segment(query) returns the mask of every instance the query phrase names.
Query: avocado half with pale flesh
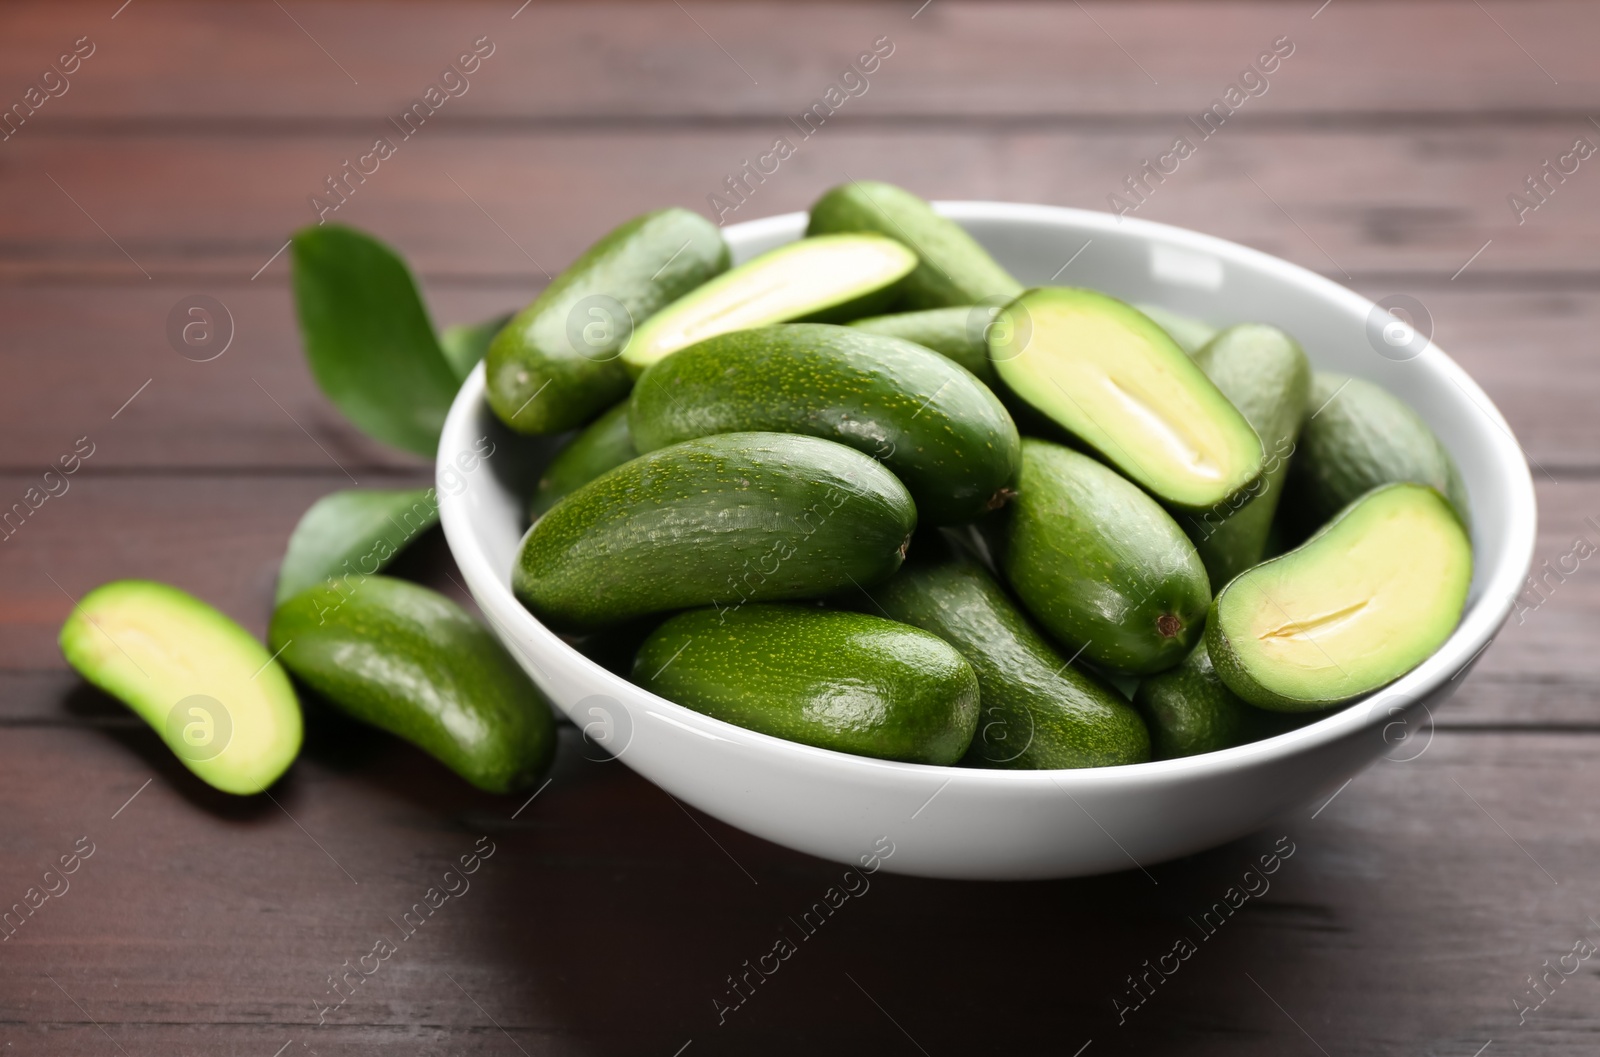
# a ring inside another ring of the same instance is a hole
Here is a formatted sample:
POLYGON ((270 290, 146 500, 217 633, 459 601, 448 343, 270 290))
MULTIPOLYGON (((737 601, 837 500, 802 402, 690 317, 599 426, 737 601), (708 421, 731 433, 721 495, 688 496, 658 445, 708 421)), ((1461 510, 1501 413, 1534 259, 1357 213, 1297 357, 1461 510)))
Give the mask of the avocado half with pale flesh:
POLYGON ((1254 428, 1163 328, 1132 306, 1092 290, 1046 287, 1028 291, 1001 311, 1011 325, 990 328, 989 353, 999 377, 1016 395, 1088 445, 1129 478, 1168 505, 1194 510, 1210 509, 1252 482, 1261 471, 1265 455, 1254 428))
POLYGON ((845 322, 881 311, 900 283, 919 263, 915 253, 895 240, 874 234, 840 234, 809 237, 778 247, 716 277, 654 314, 631 335, 621 358, 633 376, 676 350, 719 334, 787 321, 845 322))
POLYGON ((1288 712, 1326 709, 1384 686, 1417 666, 1449 638, 1461 616, 1472 576, 1472 552, 1468 533, 1449 502, 1435 488, 1398 482, 1375 489, 1358 499, 1303 545, 1241 574, 1215 595, 1207 625, 1206 642, 1217 673, 1232 691, 1257 707, 1288 712))

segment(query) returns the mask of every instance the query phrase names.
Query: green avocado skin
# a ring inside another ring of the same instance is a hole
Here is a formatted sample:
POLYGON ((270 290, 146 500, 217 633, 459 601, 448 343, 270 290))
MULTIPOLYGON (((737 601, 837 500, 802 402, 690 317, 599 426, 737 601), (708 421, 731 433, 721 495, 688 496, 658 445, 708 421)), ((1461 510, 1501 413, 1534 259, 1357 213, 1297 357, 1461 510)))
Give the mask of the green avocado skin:
POLYGON ((724 609, 746 602, 819 597, 855 583, 870 586, 897 570, 916 522, 916 508, 904 485, 878 462, 844 445, 808 436, 759 432, 719 434, 688 441, 644 454, 577 489, 536 522, 523 539, 512 572, 513 593, 537 617, 559 631, 588 632, 648 614, 709 605, 724 609))
POLYGON ((1231 578, 1262 561, 1274 515, 1278 508, 1310 394, 1311 367, 1299 343, 1278 328, 1261 324, 1242 324, 1223 330, 1194 355, 1195 362, 1244 416, 1261 439, 1266 456, 1261 475, 1253 483, 1209 511, 1184 513, 1179 520, 1195 544, 1214 588, 1221 589, 1231 578))
POLYGON ((1024 438, 1022 471, 1016 497, 1005 510, 998 541, 1000 569, 1026 608, 1067 651, 1115 674, 1148 675, 1180 663, 1201 633, 1210 599, 1209 579, 1193 545, 1170 515, 1132 482, 1088 456, 1045 441, 1024 438))
POLYGON ((619 226, 593 245, 494 336, 486 357, 487 397, 496 415, 512 429, 528 434, 552 434, 579 427, 627 394, 632 381, 619 356, 635 325, 729 267, 730 253, 716 226, 697 214, 675 207, 642 215, 619 226), (630 319, 617 319, 614 305, 620 305, 630 319))
POLYGON ((342 591, 321 584, 295 595, 278 607, 269 626, 269 643, 285 666, 301 681, 347 713, 417 745, 478 788, 497 794, 528 788, 548 770, 556 748, 554 721, 545 697, 490 632, 449 599, 424 587, 376 574, 356 582, 347 578, 342 591))
POLYGON ((1295 515, 1302 538, 1358 498, 1380 485, 1402 481, 1430 485, 1446 497, 1464 522, 1471 524, 1466 487, 1450 454, 1419 415, 1404 402, 1374 382, 1318 371, 1313 377, 1309 403, 1314 415, 1304 425, 1291 471, 1286 511, 1295 515))
POLYGON ((871 592, 871 599, 889 618, 927 630, 954 646, 974 668, 982 695, 978 730, 963 762, 976 767, 1016 769, 1066 769, 1140 763, 1150 758, 1150 737, 1140 716, 1115 689, 1095 675, 1071 665, 1035 628, 995 580, 976 561, 938 541, 918 538, 911 558, 897 574, 871 592))
POLYGON ((587 426, 556 454, 543 471, 530 502, 530 516, 536 520, 568 494, 597 477, 637 456, 628 423, 628 401, 622 401, 587 426))
POLYGON ((1015 423, 994 394, 970 373, 948 359, 910 342, 827 324, 781 324, 711 337, 657 362, 641 375, 630 399, 629 422, 635 445, 643 452, 714 433, 760 431, 808 434, 845 444, 879 460, 907 485, 925 525, 968 523, 1007 501, 1018 470, 1021 448, 1015 423))
POLYGON ((882 617, 802 606, 751 604, 722 610, 695 610, 671 618, 646 640, 636 657, 633 678, 637 685, 688 708, 748 729, 810 746, 883 759, 942 765, 955 764, 969 748, 978 721, 979 683, 971 667, 957 650, 933 634, 882 617))
POLYGON ((1165 330, 1180 347, 1192 357, 1219 333, 1219 328, 1196 318, 1184 315, 1153 304, 1139 303, 1134 306, 1165 330))
POLYGON ((853 321, 848 325, 868 332, 909 341, 930 349, 960 364, 992 389, 996 388, 997 378, 987 352, 986 333, 996 311, 995 307, 984 305, 969 305, 881 315, 853 321))
POLYGON ((901 241, 919 255, 919 265, 902 283, 903 307, 914 310, 973 305, 980 302, 1002 304, 1022 293, 1023 286, 991 257, 985 249, 956 223, 937 214, 925 200, 897 186, 879 182, 858 181, 831 188, 812 206, 807 235, 854 232, 875 232, 901 241))
POLYGON ((1147 723, 1156 759, 1171 759, 1217 751, 1269 737, 1299 725, 1294 718, 1258 710, 1234 694, 1217 675, 1203 638, 1180 665, 1142 680, 1132 700, 1147 723))

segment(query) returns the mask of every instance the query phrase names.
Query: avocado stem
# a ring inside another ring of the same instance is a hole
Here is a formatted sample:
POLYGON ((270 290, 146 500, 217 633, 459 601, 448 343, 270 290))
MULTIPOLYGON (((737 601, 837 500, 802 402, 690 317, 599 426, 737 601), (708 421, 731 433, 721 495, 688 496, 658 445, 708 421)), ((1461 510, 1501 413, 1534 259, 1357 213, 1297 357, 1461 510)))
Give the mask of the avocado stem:
POLYGON ((995 492, 986 503, 986 509, 991 511, 1000 509, 1016 496, 1016 490, 1008 487, 1003 487, 995 492))
POLYGON ((1182 629, 1182 622, 1174 614, 1164 613, 1157 618, 1156 624, 1159 632, 1165 638, 1174 638, 1182 629))

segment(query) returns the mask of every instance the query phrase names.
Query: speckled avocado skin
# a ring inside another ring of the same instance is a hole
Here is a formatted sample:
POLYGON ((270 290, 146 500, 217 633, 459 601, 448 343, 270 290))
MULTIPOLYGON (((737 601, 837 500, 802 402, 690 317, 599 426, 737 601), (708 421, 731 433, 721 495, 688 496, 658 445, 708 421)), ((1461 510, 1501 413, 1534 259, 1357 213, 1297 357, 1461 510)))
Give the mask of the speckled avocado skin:
POLYGON ((288 599, 273 613, 268 642, 295 676, 348 714, 416 744, 479 788, 495 793, 527 788, 547 771, 556 747, 554 720, 545 698, 491 633, 452 601, 426 588, 377 574, 347 583, 341 591, 320 584, 288 599))
POLYGON ((682 208, 668 208, 639 216, 614 229, 585 252, 496 334, 485 357, 487 399, 498 418, 513 429, 526 434, 551 434, 579 427, 625 396, 632 381, 618 354, 634 328, 648 317, 729 267, 730 253, 717 227, 705 218, 682 208))
POLYGON ((537 618, 562 631, 589 631, 648 614, 706 605, 725 608, 747 602, 819 597, 854 583, 870 586, 898 569, 918 515, 911 497, 899 480, 878 462, 848 447, 812 437, 774 433, 730 433, 691 440, 640 456, 579 488, 534 524, 523 540, 511 575, 514 594, 537 618))
POLYGON ((573 491, 597 477, 637 456, 627 421, 628 401, 622 401, 579 432, 545 467, 530 503, 530 516, 536 519, 573 491))
POLYGON ((955 764, 967 750, 978 722, 979 684, 971 667, 956 649, 932 634, 882 617, 802 606, 750 604, 726 610, 695 610, 670 619, 645 641, 636 658, 633 678, 640 686, 686 707, 739 726, 795 742, 862 756, 939 765, 955 764))
POLYGON ((1150 739, 1142 719, 1121 695, 1103 679, 1073 665, 1040 634, 1001 587, 981 565, 935 538, 919 537, 909 562, 894 576, 871 592, 871 602, 890 618, 927 630, 954 646, 974 668, 982 692, 978 729, 964 762, 970 766, 1015 769, 1081 768, 1136 763, 1150 759, 1150 739))
POLYGON ((1257 709, 1234 694, 1216 673, 1203 638, 1179 666, 1142 680, 1134 696, 1134 702, 1148 724, 1155 759, 1170 759, 1216 751, 1268 737, 1299 725, 1295 719, 1257 709))
POLYGON ((1466 487, 1450 454, 1419 415, 1403 401, 1374 382, 1318 371, 1313 377, 1308 404, 1314 415, 1304 425, 1290 476, 1288 505, 1300 519, 1300 536, 1306 535, 1360 496, 1381 485, 1403 480, 1428 485, 1444 494, 1464 522, 1471 523, 1466 487))
POLYGON ((855 181, 829 189, 812 207, 806 235, 853 232, 875 232, 901 241, 918 253, 920 263, 902 284, 905 309, 926 309, 1009 300, 1022 292, 1022 285, 958 224, 936 213, 928 202, 898 186, 874 181, 855 181))
POLYGON ((708 434, 748 431, 796 432, 833 440, 881 460, 911 491, 922 523, 936 525, 968 522, 1005 503, 1020 465, 1020 442, 1015 424, 994 394, 968 371, 946 358, 910 342, 828 324, 784 324, 718 335, 655 363, 641 376, 630 400, 630 429, 641 452, 708 434))
POLYGON ((1302 349, 1292 337, 1275 327, 1261 324, 1242 324, 1222 331, 1195 354, 1195 361, 1217 387, 1235 405, 1261 438, 1267 459, 1257 480, 1210 511, 1184 512, 1178 519, 1195 543, 1214 588, 1219 589, 1232 578, 1262 560, 1271 523, 1280 502, 1309 396, 1312 370, 1302 349))
POLYGON ((997 377, 988 355, 986 333, 997 309, 991 306, 970 305, 881 315, 853 321, 849 326, 869 332, 910 341, 932 350, 960 364, 994 390, 997 385, 997 377))
POLYGON ((1018 495, 1007 509, 999 540, 1001 570, 1027 609, 1071 655, 1082 649, 1082 656, 1102 668, 1128 675, 1149 674, 1179 664, 1201 633, 1210 599, 1209 579, 1192 543, 1164 509, 1134 484, 1092 458, 1048 442, 1025 439, 1018 495))

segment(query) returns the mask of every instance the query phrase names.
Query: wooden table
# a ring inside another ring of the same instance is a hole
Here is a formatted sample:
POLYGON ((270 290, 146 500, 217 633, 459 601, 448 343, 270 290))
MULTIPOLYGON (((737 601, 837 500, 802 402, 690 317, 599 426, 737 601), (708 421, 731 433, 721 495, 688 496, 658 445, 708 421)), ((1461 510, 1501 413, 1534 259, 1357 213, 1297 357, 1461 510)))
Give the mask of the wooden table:
MULTIPOLYGON (((378 233, 414 262, 439 322, 474 320, 522 303, 597 234, 629 214, 671 203, 697 208, 780 136, 798 148, 726 220, 799 209, 846 175, 898 181, 931 197, 1010 199, 1098 208, 1280 38, 1294 51, 1135 213, 1202 229, 1303 263, 1374 297, 1405 293, 1425 303, 1436 336, 1501 406, 1534 464, 1542 513, 1538 558, 1555 564, 1580 535, 1600 544, 1600 359, 1600 157, 1518 206, 1508 198, 1581 138, 1600 145, 1600 10, 1551 2, 996 4, 548 4, 12 2, 0 10, 0 92, 9 107, 61 53, 84 54, 0 146, 0 503, 21 500, 82 437, 93 456, 0 543, 0 907, 56 890, 0 944, 0 1016, 6 1052, 108 1055, 854 1053, 1593 1054, 1600 1036, 1600 961, 1558 960, 1600 932, 1600 724, 1600 589, 1584 567, 1508 627, 1436 722, 1338 791, 1239 843, 1151 870, 1056 884, 956 884, 879 875, 724 1021, 730 979, 839 877, 841 868, 775 847, 685 809, 617 763, 587 762, 567 739, 553 783, 532 803, 477 794, 405 744, 317 716, 303 757, 270 799, 232 800, 195 781, 140 722, 64 669, 53 639, 74 598, 107 579, 140 575, 180 584, 262 632, 286 535, 311 500, 340 486, 425 483, 426 467, 360 437, 316 391, 299 351, 282 247, 326 185, 477 40, 493 54, 328 217, 378 233), (1295 851, 1246 907, 1133 1012, 1130 977, 1141 975, 1280 837, 1295 851), (202 293, 227 306, 233 340, 214 360, 179 356, 168 336, 169 313, 202 293), (894 51, 808 140, 791 123, 875 42, 894 51), (493 853, 419 928, 401 920, 473 848, 493 853), (398 949, 369 974, 346 975, 383 939, 398 949), (74 873, 44 875, 77 848, 74 873)), ((449 556, 436 538, 405 559, 401 572, 453 591, 449 556)))

